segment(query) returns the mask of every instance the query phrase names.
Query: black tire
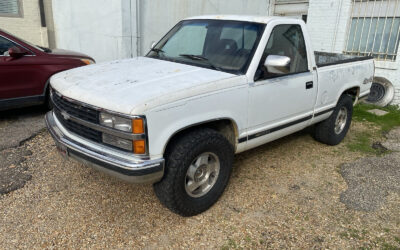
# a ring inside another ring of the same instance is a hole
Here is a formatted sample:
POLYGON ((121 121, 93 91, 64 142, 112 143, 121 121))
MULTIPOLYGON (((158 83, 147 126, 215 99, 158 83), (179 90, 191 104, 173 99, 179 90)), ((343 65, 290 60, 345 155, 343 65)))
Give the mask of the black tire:
POLYGON ((157 196, 163 205, 175 213, 187 217, 199 214, 210 208, 221 196, 229 180, 232 169, 234 155, 234 151, 233 147, 226 138, 216 131, 211 129, 204 128, 185 133, 171 143, 168 148, 166 155, 166 167, 164 176, 162 180, 154 185, 154 189, 157 196), (219 159, 220 166, 218 175, 215 183, 210 190, 201 197, 195 198, 189 195, 186 191, 186 177, 189 167, 197 157, 206 152, 209 152, 216 155, 219 159))
POLYGON ((314 129, 313 134, 314 139, 322 143, 333 146, 337 145, 341 143, 345 137, 350 127, 352 118, 353 110, 353 101, 351 97, 347 95, 343 95, 339 100, 337 105, 330 117, 326 120, 319 123, 315 125, 314 129), (346 122, 343 128, 340 133, 335 132, 335 123, 338 117, 339 113, 341 109, 346 109, 347 113, 346 122))
POLYGON ((47 110, 52 110, 53 108, 53 104, 50 97, 50 92, 49 88, 50 90, 49 86, 46 91, 45 101, 44 106, 47 110))

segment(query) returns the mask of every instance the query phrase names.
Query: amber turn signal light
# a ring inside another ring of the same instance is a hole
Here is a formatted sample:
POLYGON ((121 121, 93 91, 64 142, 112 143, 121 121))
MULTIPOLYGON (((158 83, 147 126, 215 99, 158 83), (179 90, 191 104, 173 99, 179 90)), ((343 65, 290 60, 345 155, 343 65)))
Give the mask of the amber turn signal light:
POLYGON ((143 119, 133 119, 132 122, 132 130, 134 134, 143 134, 144 132, 144 124, 143 119))
POLYGON ((144 154, 146 153, 145 142, 144 140, 137 140, 133 141, 133 150, 135 154, 144 154))

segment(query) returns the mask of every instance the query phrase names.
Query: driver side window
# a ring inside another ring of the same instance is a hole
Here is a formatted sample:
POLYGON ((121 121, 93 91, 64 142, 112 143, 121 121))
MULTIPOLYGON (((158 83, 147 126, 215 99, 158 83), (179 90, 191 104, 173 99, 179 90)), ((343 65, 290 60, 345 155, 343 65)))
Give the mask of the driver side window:
POLYGON ((0 36, 0 56, 8 56, 8 50, 11 48, 16 46, 15 44, 7 39, 4 38, 0 36))
POLYGON ((304 38, 301 27, 300 25, 294 25, 279 25, 274 28, 272 32, 263 55, 261 67, 263 67, 263 78, 267 78, 276 77, 276 76, 268 72, 263 65, 264 62, 269 55, 285 56, 290 58, 290 66, 288 74, 291 74, 307 72, 308 70, 307 52, 304 38))

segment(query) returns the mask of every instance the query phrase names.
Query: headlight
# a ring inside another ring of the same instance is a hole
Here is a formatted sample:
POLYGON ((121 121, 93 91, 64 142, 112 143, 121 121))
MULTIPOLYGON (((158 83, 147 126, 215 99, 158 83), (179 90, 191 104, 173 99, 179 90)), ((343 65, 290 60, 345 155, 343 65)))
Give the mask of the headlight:
POLYGON ((147 145, 145 144, 147 143, 143 136, 144 136, 146 132, 145 127, 145 123, 144 118, 138 117, 132 119, 104 112, 100 112, 100 125, 124 132, 128 132, 139 136, 137 139, 131 140, 124 138, 120 138, 124 135, 119 136, 103 133, 102 139, 103 143, 117 147, 129 151, 133 152, 134 154, 138 154, 142 155, 146 154, 147 145))
POLYGON ((109 135, 105 133, 103 133, 102 137, 103 143, 107 144, 130 151, 132 152, 133 148, 133 146, 132 141, 125 139, 120 138, 112 135, 109 135))
POLYGON ((81 61, 87 65, 94 64, 95 62, 93 60, 87 59, 80 59, 81 61))
POLYGON ((132 120, 118 116, 102 112, 100 114, 100 124, 107 127, 113 128, 117 130, 128 132, 132 132, 132 120))

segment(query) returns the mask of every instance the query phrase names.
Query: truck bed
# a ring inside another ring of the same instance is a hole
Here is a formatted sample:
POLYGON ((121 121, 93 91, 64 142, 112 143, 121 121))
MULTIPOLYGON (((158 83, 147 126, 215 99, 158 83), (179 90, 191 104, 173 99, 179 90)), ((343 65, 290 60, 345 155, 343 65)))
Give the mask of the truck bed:
POLYGON ((350 55, 335 53, 321 52, 315 51, 315 58, 317 67, 323 67, 332 65, 341 64, 359 61, 374 59, 370 56, 358 56, 350 55))

